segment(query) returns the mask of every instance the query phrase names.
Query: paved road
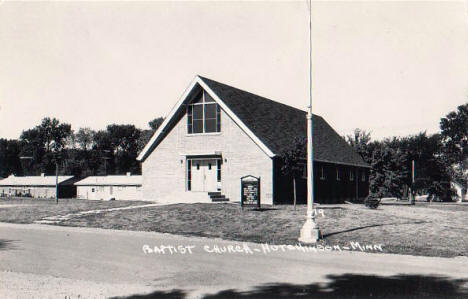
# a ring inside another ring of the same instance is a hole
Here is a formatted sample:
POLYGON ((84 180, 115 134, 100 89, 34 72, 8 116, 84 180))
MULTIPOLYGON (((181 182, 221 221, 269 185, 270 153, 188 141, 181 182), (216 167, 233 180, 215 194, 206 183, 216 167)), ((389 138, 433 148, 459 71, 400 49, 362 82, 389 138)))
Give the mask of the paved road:
MULTIPOLYGON (((344 295, 349 289, 343 290, 346 283, 372 289, 376 286, 365 286, 362 279, 370 275, 376 275, 370 284, 387 282, 387 276, 405 274, 413 276, 392 280, 392 286, 407 285, 409 280, 421 290, 436 285, 441 290, 431 290, 443 292, 445 287, 458 295, 447 284, 452 285, 453 280, 468 277, 468 258, 449 259, 339 251, 327 252, 306 252, 290 248, 277 248, 276 252, 266 252, 260 244, 231 242, 211 239, 182 237, 166 234, 63 227, 34 224, 30 225, 21 225, 0 223, 0 298, 79 298, 98 298, 121 295, 146 294, 159 290, 181 290, 191 297, 199 297, 206 293, 211 294, 234 288, 238 297, 241 291, 253 290, 264 284, 271 284, 273 289, 257 292, 268 297, 268 292, 278 292, 273 285, 281 283, 292 284, 281 291, 294 292, 304 289, 304 285, 334 283, 344 295), (144 245, 162 250, 161 245, 184 246, 185 254, 165 248, 163 253, 144 253, 144 245), (232 245, 231 250, 243 251, 235 253, 212 253, 215 246, 229 250, 227 245, 232 245), (428 275, 449 277, 451 282, 441 281, 428 275), (332 279, 326 275, 337 275, 332 279), (191 253, 186 246, 190 246, 191 253)), ((284 298, 294 297, 287 293, 284 298)), ((311 295, 318 290, 309 290, 311 295)))

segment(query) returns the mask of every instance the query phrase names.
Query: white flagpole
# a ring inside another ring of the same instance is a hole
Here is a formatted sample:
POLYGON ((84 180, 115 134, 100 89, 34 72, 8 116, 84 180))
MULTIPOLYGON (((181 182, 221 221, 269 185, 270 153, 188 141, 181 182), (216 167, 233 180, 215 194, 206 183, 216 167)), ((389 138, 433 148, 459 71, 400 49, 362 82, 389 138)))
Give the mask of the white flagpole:
POLYGON ((312 12, 311 0, 309 0, 309 101, 307 117, 307 211, 306 220, 300 232, 300 236, 299 241, 303 243, 313 244, 319 240, 320 234, 320 230, 315 221, 315 213, 313 208, 314 200, 314 193, 313 160, 313 144, 312 140, 313 136, 312 102, 312 16, 311 12, 312 12))

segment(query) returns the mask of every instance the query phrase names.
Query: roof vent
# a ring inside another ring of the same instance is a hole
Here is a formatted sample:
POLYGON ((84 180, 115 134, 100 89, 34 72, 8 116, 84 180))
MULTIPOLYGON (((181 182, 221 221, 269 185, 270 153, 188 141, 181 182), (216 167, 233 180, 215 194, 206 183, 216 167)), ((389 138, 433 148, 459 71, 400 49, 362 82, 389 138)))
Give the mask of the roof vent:
POLYGON ((127 172, 126 175, 127 176, 131 176, 131 172, 127 172))

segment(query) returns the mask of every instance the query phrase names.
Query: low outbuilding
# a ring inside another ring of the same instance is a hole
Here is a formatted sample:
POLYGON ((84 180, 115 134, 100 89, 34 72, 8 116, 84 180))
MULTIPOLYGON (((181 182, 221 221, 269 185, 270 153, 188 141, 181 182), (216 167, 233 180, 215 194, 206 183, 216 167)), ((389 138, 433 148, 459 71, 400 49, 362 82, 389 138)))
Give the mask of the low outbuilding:
POLYGON ((58 185, 58 198, 72 198, 76 197, 76 188, 73 184, 75 181, 73 176, 54 176, 46 176, 44 173, 39 176, 18 176, 12 175, 0 181, 0 197, 20 197, 43 198, 55 198, 56 194, 56 178, 58 185))
POLYGON ((81 199, 98 200, 141 200, 141 193, 142 179, 141 175, 132 175, 128 173, 125 175, 89 176, 84 179, 74 183, 77 188, 77 197, 81 199))

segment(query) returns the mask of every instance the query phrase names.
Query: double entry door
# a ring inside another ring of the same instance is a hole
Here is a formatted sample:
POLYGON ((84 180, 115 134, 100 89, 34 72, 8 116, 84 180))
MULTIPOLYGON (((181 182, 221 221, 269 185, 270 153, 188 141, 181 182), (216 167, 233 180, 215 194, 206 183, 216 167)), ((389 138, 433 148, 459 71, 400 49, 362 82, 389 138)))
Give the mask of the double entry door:
POLYGON ((191 159, 191 191, 209 192, 213 192, 217 191, 217 159, 191 159))

